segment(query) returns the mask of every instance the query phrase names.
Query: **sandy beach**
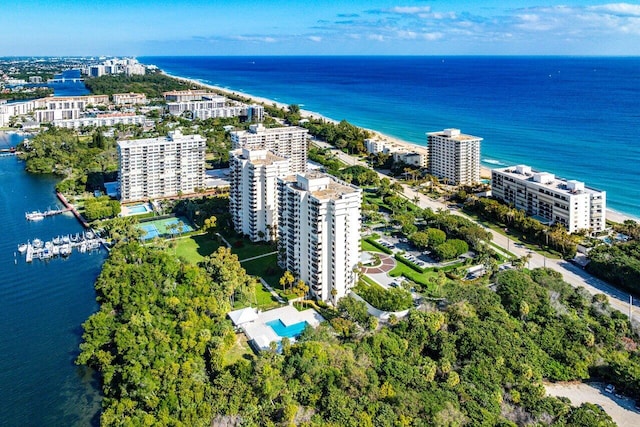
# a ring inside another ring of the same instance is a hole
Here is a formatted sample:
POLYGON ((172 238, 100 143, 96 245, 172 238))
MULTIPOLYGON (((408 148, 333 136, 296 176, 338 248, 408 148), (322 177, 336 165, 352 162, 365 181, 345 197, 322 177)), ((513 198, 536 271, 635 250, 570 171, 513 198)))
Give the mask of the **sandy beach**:
MULTIPOLYGON (((268 105, 274 105, 279 108, 288 108, 287 104, 275 101, 267 98, 254 96, 254 95, 201 82, 197 80, 180 77, 163 72, 167 76, 184 81, 219 92, 249 98, 253 102, 268 105)), ((387 135, 376 130, 365 129, 373 134, 373 138, 389 142, 393 144, 404 146, 410 151, 416 148, 424 150, 426 146, 415 144, 387 135)), ((607 220, 618 223, 622 223, 626 220, 632 220, 640 223, 640 219, 626 214, 609 209, 607 209, 607 220)), ((300 109, 301 117, 306 118, 322 119, 329 122, 340 123, 336 120, 325 116, 316 112, 300 109)), ((481 166, 480 174, 482 179, 491 179, 491 168, 481 166)))

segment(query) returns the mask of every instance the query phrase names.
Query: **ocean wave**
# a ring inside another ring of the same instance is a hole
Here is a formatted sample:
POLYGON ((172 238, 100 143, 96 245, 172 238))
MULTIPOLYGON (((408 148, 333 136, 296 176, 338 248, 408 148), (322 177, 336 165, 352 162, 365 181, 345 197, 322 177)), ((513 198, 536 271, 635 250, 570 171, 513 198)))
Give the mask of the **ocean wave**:
POLYGON ((482 159, 482 162, 494 165, 497 165, 506 166, 506 164, 498 160, 492 159, 482 159))

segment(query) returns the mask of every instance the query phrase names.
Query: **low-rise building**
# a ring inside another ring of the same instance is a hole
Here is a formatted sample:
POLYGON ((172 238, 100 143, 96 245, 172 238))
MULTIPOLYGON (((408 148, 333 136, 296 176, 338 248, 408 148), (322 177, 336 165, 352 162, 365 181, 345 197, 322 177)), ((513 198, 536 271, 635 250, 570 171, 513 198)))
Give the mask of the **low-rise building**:
POLYGON ((132 93, 121 93, 112 95, 113 103, 116 105, 143 105, 147 104, 147 99, 145 93, 136 93, 130 92, 132 93))
POLYGON ((179 91, 172 91, 164 92, 163 96, 166 102, 181 102, 202 100, 204 96, 205 97, 217 97, 217 94, 207 90, 183 90, 179 91))
POLYGON ((55 120, 51 123, 57 127, 76 129, 84 127, 113 126, 121 124, 126 125, 144 125, 146 121, 146 117, 142 115, 137 115, 134 113, 108 113, 91 116, 87 116, 74 119, 55 120))
POLYGON ((525 165, 516 166, 492 170, 492 195, 496 198, 510 204, 547 224, 561 223, 571 233, 581 230, 589 230, 596 232, 604 230, 606 226, 606 192, 585 186, 582 181, 559 179, 552 173, 535 171, 525 165))
POLYGON ((368 152, 372 154, 385 154, 393 156, 393 162, 400 162, 419 167, 428 167, 428 152, 427 148, 412 144, 401 144, 375 138, 365 140, 365 146, 368 152))

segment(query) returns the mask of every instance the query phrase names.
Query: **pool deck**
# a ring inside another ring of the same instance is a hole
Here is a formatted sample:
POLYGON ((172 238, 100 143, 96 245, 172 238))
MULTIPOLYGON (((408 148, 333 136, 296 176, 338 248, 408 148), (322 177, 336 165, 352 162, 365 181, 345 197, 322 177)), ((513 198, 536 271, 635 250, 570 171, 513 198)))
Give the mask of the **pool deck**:
POLYGON ((121 211, 120 216, 125 217, 144 214, 154 211, 149 203, 140 203, 133 205, 125 205, 121 206, 121 211), (138 209, 143 206, 145 210, 144 212, 137 212, 136 209, 137 207, 138 209))
POLYGON ((300 322, 305 321, 314 328, 325 320, 319 313, 312 309, 308 309, 300 312, 291 306, 285 306, 280 308, 258 313, 258 318, 250 322, 240 325, 250 341, 253 340, 257 347, 263 350, 268 349, 271 342, 275 342, 279 343, 283 338, 278 336, 272 328, 265 323, 278 319, 287 327, 300 322))

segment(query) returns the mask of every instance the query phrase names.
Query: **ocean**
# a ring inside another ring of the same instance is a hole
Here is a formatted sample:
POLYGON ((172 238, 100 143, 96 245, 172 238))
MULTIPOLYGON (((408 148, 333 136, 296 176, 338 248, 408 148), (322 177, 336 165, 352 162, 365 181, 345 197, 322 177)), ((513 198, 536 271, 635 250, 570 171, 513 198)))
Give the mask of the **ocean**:
POLYGON ((584 181, 586 185, 607 191, 608 207, 640 219, 640 143, 640 102, 640 58, 577 57, 267 57, 138 57, 142 63, 156 65, 170 74, 192 79, 288 104, 294 104, 336 120, 342 120, 417 144, 426 145, 425 133, 450 128, 459 128, 462 132, 482 137, 482 161, 487 168, 523 164, 569 179, 584 181))
MULTIPOLYGON (((24 163, 14 157, 0 157, 0 224, 2 231, 0 247, 0 322, 2 329, 0 336, 0 426, 79 426, 98 425, 101 402, 99 378, 90 370, 73 364, 78 354, 82 331, 81 324, 98 308, 95 298, 94 283, 106 256, 105 250, 82 254, 75 252, 67 259, 53 259, 46 262, 37 260, 27 265, 24 256, 17 252, 17 246, 35 238, 49 240, 58 235, 81 232, 82 228, 72 214, 62 214, 36 222, 25 221, 25 212, 59 206, 55 193, 56 177, 27 174, 24 170, 24 163)), ((0 148, 15 147, 22 137, 16 134, 0 132, 0 148)), ((70 95, 87 93, 83 85, 66 85, 56 88, 56 95, 70 95)))

